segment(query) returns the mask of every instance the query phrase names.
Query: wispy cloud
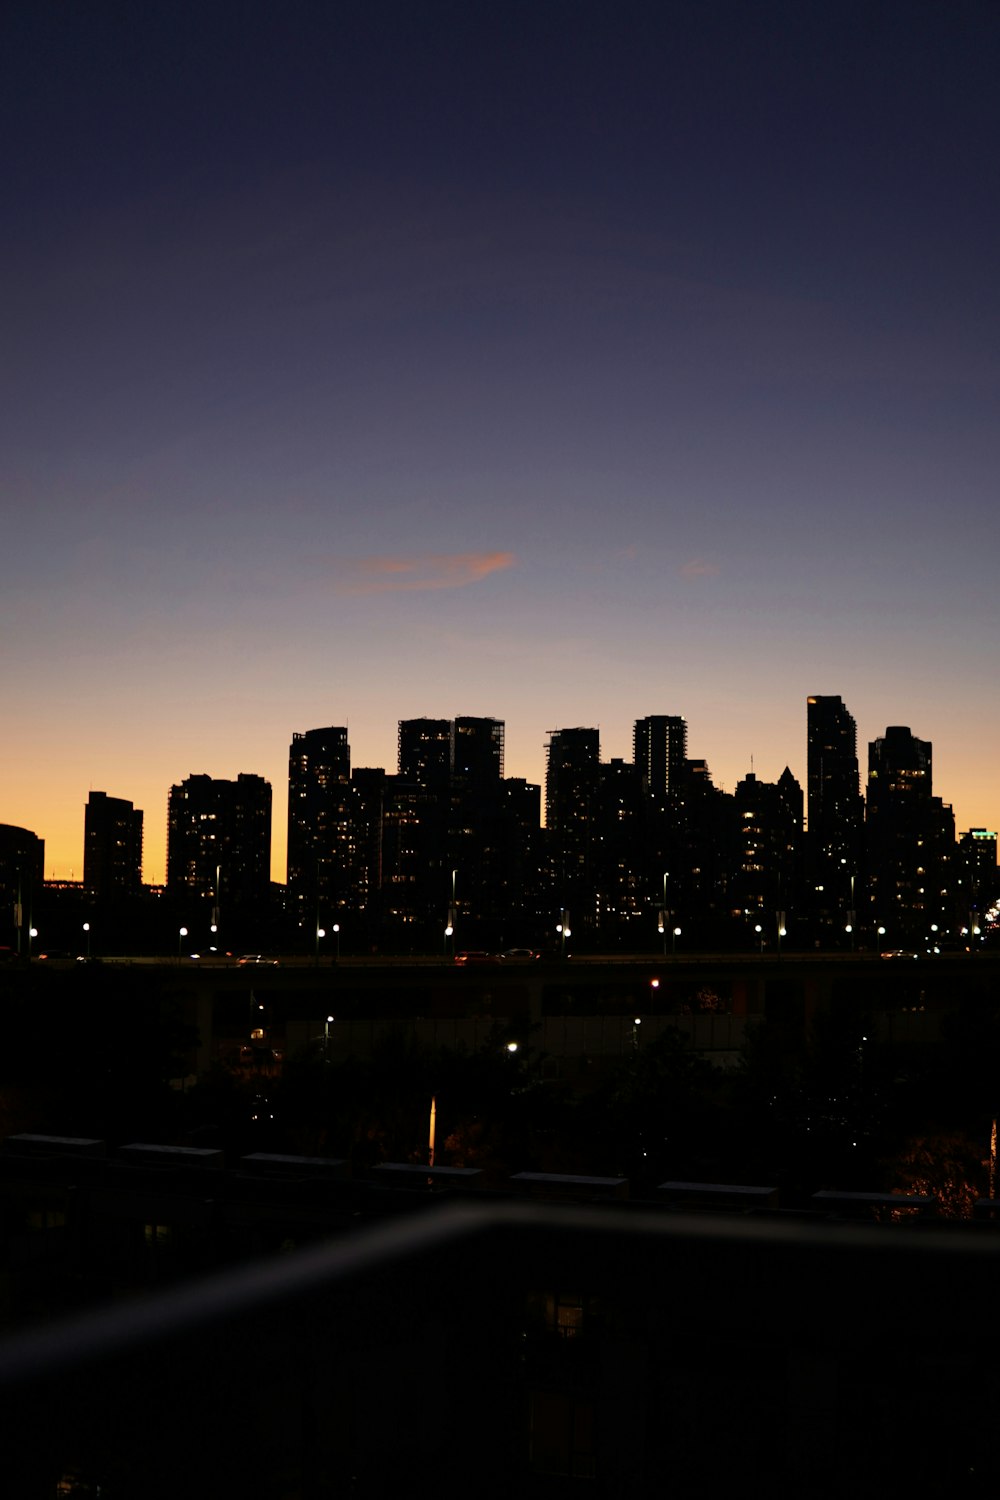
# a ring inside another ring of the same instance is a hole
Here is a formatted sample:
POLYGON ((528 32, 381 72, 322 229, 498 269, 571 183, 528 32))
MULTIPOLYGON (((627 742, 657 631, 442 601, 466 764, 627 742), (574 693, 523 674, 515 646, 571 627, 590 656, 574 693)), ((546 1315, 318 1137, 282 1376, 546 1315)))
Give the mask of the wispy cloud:
POLYGON ((337 584, 338 592, 356 595, 392 591, 396 592, 460 588, 481 579, 492 573, 510 568, 517 560, 511 551, 453 554, 432 554, 413 557, 376 556, 358 560, 349 566, 337 584))
POLYGON ((701 559, 692 559, 685 563, 679 570, 682 577, 691 578, 717 576, 720 571, 718 565, 707 562, 701 559))

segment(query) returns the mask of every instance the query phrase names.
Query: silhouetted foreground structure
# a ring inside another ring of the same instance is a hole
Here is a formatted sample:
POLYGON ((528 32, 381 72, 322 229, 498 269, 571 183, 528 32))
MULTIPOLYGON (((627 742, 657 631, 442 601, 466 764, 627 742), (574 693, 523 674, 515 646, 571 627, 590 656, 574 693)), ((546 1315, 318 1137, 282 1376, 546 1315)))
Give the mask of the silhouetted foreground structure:
POLYGON ((999 1479, 994 1436, 997 1238, 994 1233, 804 1222, 773 1217, 663 1214, 620 1206, 594 1209, 497 1204, 407 1217, 355 1237, 252 1266, 139 1304, 115 1307, 0 1347, 3 1475, 10 1494, 48 1496, 72 1475, 110 1495, 303 1497, 427 1492, 437 1497, 562 1495, 585 1484, 595 1493, 637 1496, 772 1492, 824 1496, 991 1491, 999 1479))

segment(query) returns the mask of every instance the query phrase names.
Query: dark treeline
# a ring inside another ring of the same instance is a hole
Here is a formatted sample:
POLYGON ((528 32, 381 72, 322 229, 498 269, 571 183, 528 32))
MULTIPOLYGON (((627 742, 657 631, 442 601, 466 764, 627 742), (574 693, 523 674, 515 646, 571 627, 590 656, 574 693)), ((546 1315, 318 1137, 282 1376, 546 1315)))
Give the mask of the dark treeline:
POLYGON ((1000 1003, 981 984, 956 997, 937 1018, 934 1046, 879 1042, 861 1005, 839 1004, 807 1026, 777 1014, 753 1025, 737 1067, 719 1069, 694 1053, 673 1027, 566 1082, 528 1038, 512 1053, 502 1023, 475 1049, 423 1047, 405 1020, 384 1027, 368 1053, 355 1055, 319 1036, 287 1057, 279 1071, 259 1064, 252 1050, 215 1061, 201 1078, 182 1081, 196 1037, 165 982, 132 972, 84 966, 61 973, 36 967, 0 975, 5 1042, 0 1065, 0 1132, 99 1137, 113 1146, 140 1140, 222 1148, 232 1164, 252 1150, 344 1158, 358 1175, 385 1161, 427 1162, 430 1101, 436 1100, 436 1164, 482 1168, 487 1185, 502 1187, 510 1173, 528 1170, 626 1176, 639 1196, 666 1179, 760 1183, 780 1186, 791 1200, 822 1187, 930 1192, 957 1214, 990 1191, 990 1132, 1000 1104, 991 1058, 1000 1039, 1000 1003))

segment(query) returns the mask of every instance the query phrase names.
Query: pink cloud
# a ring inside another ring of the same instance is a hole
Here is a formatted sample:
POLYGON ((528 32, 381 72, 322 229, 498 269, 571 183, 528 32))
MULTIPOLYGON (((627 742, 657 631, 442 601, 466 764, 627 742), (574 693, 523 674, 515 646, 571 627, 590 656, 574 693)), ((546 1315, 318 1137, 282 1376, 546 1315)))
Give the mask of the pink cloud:
POLYGON ((463 587, 493 573, 512 567, 516 559, 512 552, 488 552, 490 553, 433 554, 407 558, 379 556, 362 559, 351 565, 349 575, 338 584, 338 592, 352 594, 366 594, 389 591, 414 591, 463 587))
POLYGON ((683 565, 680 570, 681 576, 689 578, 717 576, 720 570, 718 566, 700 559, 692 559, 683 565))

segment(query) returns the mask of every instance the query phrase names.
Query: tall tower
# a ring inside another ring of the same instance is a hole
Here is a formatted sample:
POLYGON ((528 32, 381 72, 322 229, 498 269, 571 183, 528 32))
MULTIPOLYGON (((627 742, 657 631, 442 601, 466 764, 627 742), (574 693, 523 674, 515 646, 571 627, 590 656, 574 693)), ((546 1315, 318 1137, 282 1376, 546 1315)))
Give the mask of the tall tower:
POLYGON ((658 715, 635 720, 633 737, 633 761, 649 792, 657 804, 662 804, 665 800, 678 792, 683 782, 687 752, 687 723, 682 717, 658 715))
POLYGON ((936 847, 940 841, 937 827, 944 809, 936 806, 932 791, 932 743, 918 740, 906 726, 889 726, 884 736, 869 743, 866 812, 866 835, 870 902, 873 917, 888 929, 910 934, 919 928, 925 911, 937 912, 936 847))
POLYGON ((827 882, 845 872, 848 877, 857 875, 861 852, 863 805, 860 793, 855 721, 839 696, 814 696, 807 697, 807 826, 812 872, 820 883, 827 882))
POLYGON ((351 805, 351 762, 346 727, 327 727, 293 734, 289 755, 288 846, 287 884, 290 903, 300 922, 312 924, 349 904, 353 875, 353 847, 351 805))
POLYGON ((170 789, 168 804, 167 887, 173 893, 214 899, 215 908, 232 903, 247 906, 263 903, 269 892, 271 825, 271 785, 257 774, 240 773, 234 782, 203 775, 193 775, 170 789))
POLYGON ((437 792, 447 791, 451 770, 452 725, 450 720, 422 718, 398 721, 398 772, 400 779, 437 792))
POLYGON ((136 895, 140 891, 143 841, 143 813, 126 800, 107 796, 103 791, 91 791, 85 810, 84 855, 84 885, 101 901, 136 895))
POLYGON ((456 717, 451 726, 451 768, 456 782, 478 794, 495 794, 503 775, 504 763, 504 721, 488 718, 456 717))
POLYGON ((566 908, 573 907, 582 919, 592 910, 594 886, 594 861, 597 831, 596 824, 601 782, 599 732, 597 728, 573 728, 551 731, 546 751, 546 840, 550 853, 554 898, 566 908))

